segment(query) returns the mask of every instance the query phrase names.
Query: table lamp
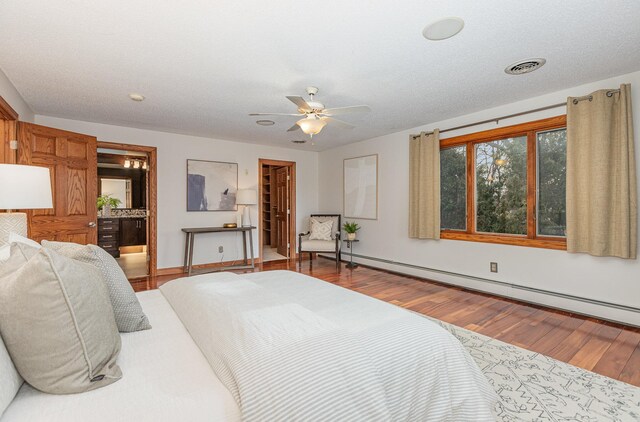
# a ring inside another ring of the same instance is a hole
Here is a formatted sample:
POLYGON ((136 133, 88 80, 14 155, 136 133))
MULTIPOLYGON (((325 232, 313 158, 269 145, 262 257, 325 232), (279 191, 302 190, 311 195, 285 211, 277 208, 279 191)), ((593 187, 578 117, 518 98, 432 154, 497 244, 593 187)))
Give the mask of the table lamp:
POLYGON ((11 212, 11 210, 42 209, 53 208, 51 186, 50 172, 49 168, 36 166, 12 164, 0 164, 0 210, 7 210, 8 212, 0 214, 0 247, 8 242, 8 237, 11 232, 27 237, 27 214, 22 212, 11 212))
POLYGON ((251 226, 250 212, 248 206, 257 204, 257 195, 256 190, 252 189, 238 189, 236 196, 236 205, 244 205, 244 208, 242 216, 242 221, 241 226, 246 227, 251 226))

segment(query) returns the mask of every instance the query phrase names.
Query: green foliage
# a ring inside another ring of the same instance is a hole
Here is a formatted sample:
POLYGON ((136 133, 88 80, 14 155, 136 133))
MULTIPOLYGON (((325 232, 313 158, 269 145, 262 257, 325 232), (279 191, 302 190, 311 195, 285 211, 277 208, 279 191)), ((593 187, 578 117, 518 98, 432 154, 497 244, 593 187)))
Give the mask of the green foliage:
POLYGON ((97 198, 97 204, 98 210, 101 210, 105 205, 109 205, 112 208, 116 208, 120 203, 121 205, 121 200, 117 198, 113 198, 109 195, 102 195, 97 198))
MULTIPOLYGON (((527 137, 523 136, 478 144, 475 149, 476 177, 475 195, 476 203, 476 230, 479 232, 523 235, 527 233, 527 137)), ((538 186, 537 215, 538 235, 565 236, 566 223, 566 129, 538 132, 537 139, 538 186)), ((467 197, 466 174, 466 146, 441 149, 441 229, 466 230, 466 201, 467 197)))
POLYGON ((466 146, 442 149, 440 154, 441 160, 441 229, 466 230, 466 146))
POLYGON ((538 163, 538 218, 537 222, 539 235, 564 236, 566 225, 566 129, 545 132, 539 133, 537 137, 538 163))
POLYGON ((479 232, 513 234, 527 234, 527 139, 525 135, 521 137, 511 138, 476 145, 476 229, 479 232))
POLYGON ((360 228, 360 226, 355 222, 348 222, 348 221, 343 224, 343 230, 347 233, 356 233, 360 228))

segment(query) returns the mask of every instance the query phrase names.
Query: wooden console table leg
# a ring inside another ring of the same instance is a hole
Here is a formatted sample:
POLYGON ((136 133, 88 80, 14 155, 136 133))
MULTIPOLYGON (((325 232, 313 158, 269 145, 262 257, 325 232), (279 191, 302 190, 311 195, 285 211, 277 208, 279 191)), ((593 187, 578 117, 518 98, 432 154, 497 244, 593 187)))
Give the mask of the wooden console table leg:
POLYGON ((191 276, 192 270, 193 250, 193 249, 195 234, 193 233, 190 234, 189 245, 189 249, 188 276, 191 276))
POLYGON ((251 268, 254 269, 255 269, 255 261, 254 257, 253 242, 252 233, 253 232, 249 231, 249 240, 250 248, 251 264, 251 268))
POLYGON ((189 233, 185 233, 185 249, 184 256, 183 269, 183 273, 188 271, 188 264, 189 252, 190 248, 189 246, 191 234, 189 233))
POLYGON ((242 231, 243 239, 243 249, 244 265, 248 265, 247 248, 246 236, 247 232, 248 231, 244 230, 242 231))

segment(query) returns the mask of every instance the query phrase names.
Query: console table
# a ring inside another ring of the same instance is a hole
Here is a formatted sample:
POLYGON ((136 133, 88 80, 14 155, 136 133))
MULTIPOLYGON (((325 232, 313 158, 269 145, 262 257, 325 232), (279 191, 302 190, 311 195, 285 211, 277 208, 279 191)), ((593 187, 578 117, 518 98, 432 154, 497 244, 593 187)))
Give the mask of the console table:
POLYGON ((252 230, 257 228, 254 226, 248 226, 244 227, 229 228, 219 227, 181 228, 186 235, 184 262, 184 272, 186 272, 190 277, 192 273, 192 264, 195 234, 208 233, 237 232, 241 232, 243 237, 243 244, 244 264, 222 267, 211 270, 211 272, 218 271, 223 271, 233 269, 255 269, 255 262, 253 248, 252 230), (247 253, 247 233, 249 238, 249 247, 251 263, 249 264, 247 253))

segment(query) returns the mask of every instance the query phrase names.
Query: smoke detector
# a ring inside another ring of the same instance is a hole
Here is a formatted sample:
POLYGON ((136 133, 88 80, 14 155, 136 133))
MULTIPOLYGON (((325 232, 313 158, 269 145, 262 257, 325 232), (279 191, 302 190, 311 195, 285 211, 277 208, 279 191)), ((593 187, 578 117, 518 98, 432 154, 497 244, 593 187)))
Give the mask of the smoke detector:
POLYGON ((546 59, 542 58, 532 58, 519 61, 510 65, 505 68, 505 73, 512 75, 520 75, 529 73, 534 71, 540 68, 546 63, 546 59))
POLYGON ((458 17, 446 17, 430 23, 423 29, 422 33, 425 38, 432 41, 438 41, 447 39, 452 37, 459 33, 464 27, 464 20, 458 17))

